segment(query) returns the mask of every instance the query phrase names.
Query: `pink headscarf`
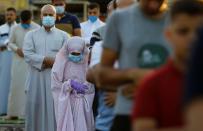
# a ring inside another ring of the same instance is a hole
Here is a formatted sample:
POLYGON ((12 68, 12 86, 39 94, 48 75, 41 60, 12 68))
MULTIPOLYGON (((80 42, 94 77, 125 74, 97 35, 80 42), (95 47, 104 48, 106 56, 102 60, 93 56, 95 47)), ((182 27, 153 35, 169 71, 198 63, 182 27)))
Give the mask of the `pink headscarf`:
POLYGON ((82 83, 86 81, 86 74, 88 66, 88 49, 85 44, 85 42, 82 38, 78 37, 73 37, 66 41, 66 42, 61 50, 57 53, 56 57, 55 66, 54 65, 52 71, 58 74, 57 76, 59 77, 59 81, 66 81, 69 79, 75 80, 76 81, 82 83), (70 54, 74 52, 79 53, 83 56, 83 58, 80 62, 76 63, 75 63, 68 58, 69 53, 70 54))

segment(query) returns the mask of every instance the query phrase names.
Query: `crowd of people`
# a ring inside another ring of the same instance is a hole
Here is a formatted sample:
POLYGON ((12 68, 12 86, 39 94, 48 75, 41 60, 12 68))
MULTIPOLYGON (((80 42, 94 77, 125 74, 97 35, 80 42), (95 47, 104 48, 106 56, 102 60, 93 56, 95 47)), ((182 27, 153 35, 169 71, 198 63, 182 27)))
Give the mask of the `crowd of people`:
POLYGON ((107 7, 107 22, 100 21, 100 6, 96 3, 90 3, 88 7, 88 20, 81 24, 77 16, 66 11, 66 0, 52 0, 52 4, 44 5, 41 9, 40 24, 34 23, 31 10, 23 10, 20 15, 20 23, 16 23, 16 11, 13 7, 6 9, 5 18, 6 23, 0 26, 0 114, 4 119, 10 121, 25 118, 25 131, 202 131, 203 110, 203 91, 201 77, 203 64, 201 60, 202 52, 202 46, 203 2, 199 0, 178 0, 173 2, 171 6, 167 6, 167 0, 114 0, 110 1, 107 7))

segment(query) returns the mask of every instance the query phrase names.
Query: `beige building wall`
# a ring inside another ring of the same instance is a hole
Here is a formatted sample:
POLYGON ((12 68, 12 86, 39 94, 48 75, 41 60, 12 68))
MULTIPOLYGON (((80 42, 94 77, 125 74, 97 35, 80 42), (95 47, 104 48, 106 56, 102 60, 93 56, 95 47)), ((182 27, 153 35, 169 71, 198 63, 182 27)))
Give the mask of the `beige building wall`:
POLYGON ((27 9, 28 5, 28 0, 0 0, 0 12, 2 12, 6 10, 6 8, 10 7, 14 7, 16 10, 22 10, 27 9))

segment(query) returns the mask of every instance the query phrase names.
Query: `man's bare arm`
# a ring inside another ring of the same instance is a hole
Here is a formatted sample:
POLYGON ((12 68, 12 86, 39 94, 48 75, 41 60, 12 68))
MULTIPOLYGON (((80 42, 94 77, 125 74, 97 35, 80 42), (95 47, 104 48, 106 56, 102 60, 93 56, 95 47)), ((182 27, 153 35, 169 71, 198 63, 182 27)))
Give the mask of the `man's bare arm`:
MULTIPOLYGON (((99 66, 99 64, 97 64, 93 67, 88 69, 87 75, 86 78, 87 76, 87 81, 96 85, 96 82, 94 76, 95 78, 94 73, 94 69, 98 67, 96 66, 99 66)), ((97 88, 101 89, 105 91, 117 91, 117 87, 109 85, 103 85, 100 87, 97 86, 97 88)))
POLYGON ((143 78, 146 74, 152 71, 153 70, 145 69, 134 69, 134 68, 123 70, 114 68, 114 64, 118 56, 117 52, 114 51, 110 49, 106 48, 104 48, 103 52, 102 59, 100 67, 97 68, 95 72, 98 76, 96 78, 96 83, 101 85, 108 84, 116 86, 128 83, 134 83, 138 81, 143 78))
POLYGON ((114 68, 114 64, 117 58, 118 58, 118 54, 117 52, 107 48, 104 48, 103 51, 102 58, 100 66, 97 67, 97 69, 95 69, 95 72, 97 76, 96 77, 95 76, 97 85, 115 85, 115 86, 130 82, 132 82, 131 81, 128 75, 129 75, 127 70, 123 70, 117 69, 114 68))

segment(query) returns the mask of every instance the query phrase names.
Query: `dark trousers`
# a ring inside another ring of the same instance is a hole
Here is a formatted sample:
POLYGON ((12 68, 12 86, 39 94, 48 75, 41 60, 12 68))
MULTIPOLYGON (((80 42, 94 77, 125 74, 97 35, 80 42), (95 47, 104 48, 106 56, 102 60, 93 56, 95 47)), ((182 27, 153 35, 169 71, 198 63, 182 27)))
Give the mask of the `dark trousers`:
POLYGON ((127 115, 116 115, 116 116, 113 123, 111 130, 112 131, 131 131, 131 126, 130 117, 127 115))

